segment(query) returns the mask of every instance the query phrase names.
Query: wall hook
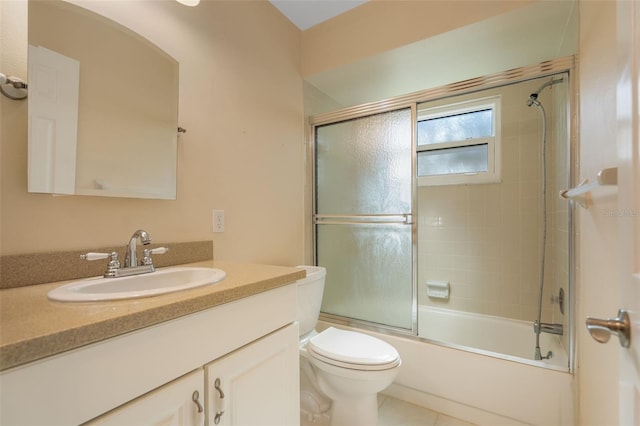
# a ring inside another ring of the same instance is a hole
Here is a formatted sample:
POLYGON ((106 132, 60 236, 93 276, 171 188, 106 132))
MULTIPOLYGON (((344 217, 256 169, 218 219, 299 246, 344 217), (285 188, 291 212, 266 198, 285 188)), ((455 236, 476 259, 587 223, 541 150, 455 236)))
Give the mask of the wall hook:
POLYGON ((617 167, 601 169, 597 175, 596 181, 591 182, 587 179, 582 180, 578 186, 574 188, 562 191, 559 195, 563 198, 575 201, 584 208, 588 208, 586 194, 599 187, 604 186, 612 186, 617 185, 617 167))

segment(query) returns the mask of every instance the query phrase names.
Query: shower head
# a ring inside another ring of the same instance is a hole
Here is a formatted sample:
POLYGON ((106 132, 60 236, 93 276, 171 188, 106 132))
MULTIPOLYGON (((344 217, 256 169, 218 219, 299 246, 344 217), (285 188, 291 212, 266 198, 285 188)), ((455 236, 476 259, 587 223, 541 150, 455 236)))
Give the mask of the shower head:
POLYGON ((533 105, 540 106, 540 104, 538 100, 537 99, 540 93, 547 87, 564 81, 563 77, 560 78, 555 80, 552 79, 546 82, 539 87, 536 91, 531 94, 529 98, 526 102, 527 106, 531 107, 533 105))
POLYGON ((526 102, 527 106, 530 107, 533 105, 540 106, 540 104, 538 100, 537 101, 538 94, 536 93, 532 93, 526 102))

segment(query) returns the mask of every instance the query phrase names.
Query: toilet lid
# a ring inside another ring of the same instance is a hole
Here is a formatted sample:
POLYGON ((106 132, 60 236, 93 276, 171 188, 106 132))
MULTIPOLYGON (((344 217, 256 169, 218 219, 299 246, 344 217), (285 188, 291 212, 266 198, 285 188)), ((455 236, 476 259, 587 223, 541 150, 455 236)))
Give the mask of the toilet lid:
POLYGON ((307 350, 311 355, 325 362, 338 366, 362 370, 379 370, 392 368, 400 364, 400 356, 394 347, 381 340, 362 333, 342 330, 330 327, 324 331, 310 339, 307 345, 307 350))

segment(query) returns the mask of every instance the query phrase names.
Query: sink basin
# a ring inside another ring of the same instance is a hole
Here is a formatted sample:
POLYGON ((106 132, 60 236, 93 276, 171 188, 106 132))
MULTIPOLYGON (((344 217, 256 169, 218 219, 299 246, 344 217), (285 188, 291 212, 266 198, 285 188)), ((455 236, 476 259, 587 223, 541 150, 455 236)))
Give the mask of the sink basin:
POLYGON ((110 278, 96 277, 73 282, 54 289, 47 294, 51 300, 72 302, 101 301, 145 297, 190 289, 220 282, 226 277, 226 273, 220 269, 196 267, 172 267, 155 270, 155 272, 138 275, 116 278, 110 278))

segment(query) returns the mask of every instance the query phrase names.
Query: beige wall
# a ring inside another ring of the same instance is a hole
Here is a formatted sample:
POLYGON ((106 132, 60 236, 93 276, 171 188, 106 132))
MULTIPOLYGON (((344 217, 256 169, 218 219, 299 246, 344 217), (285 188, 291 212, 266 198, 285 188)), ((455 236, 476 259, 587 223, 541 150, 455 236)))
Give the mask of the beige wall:
MULTIPOLYGON (((1 254, 15 254, 124 244, 135 229, 144 228, 156 242, 214 239, 214 258, 292 265, 302 262, 302 225, 304 166, 304 140, 302 86, 300 71, 300 31, 266 1, 223 2, 205 1, 195 8, 185 7, 171 0, 141 2, 91 2, 93 8, 102 8, 101 13, 118 19, 165 50, 180 63, 179 124, 188 130, 180 139, 178 153, 178 184, 176 201, 145 200, 75 196, 58 197, 27 193, 27 103, 1 98, 1 254), (222 234, 212 234, 212 212, 213 208, 226 210, 226 231, 222 234)), ((26 78, 26 1, 0 2, 3 32, 2 45, 2 72, 26 78), (4 38, 5 20, 13 23, 21 37, 4 38)), ((126 85, 111 83, 113 90, 126 90, 126 85)))
MULTIPOLYGON (((614 317, 619 306, 616 253, 618 249, 617 220, 605 213, 617 208, 615 189, 600 188, 592 194, 592 205, 587 209, 577 208, 579 223, 579 263, 576 322, 576 330, 578 338, 579 425, 618 425, 618 356, 619 346, 613 337, 607 345, 599 344, 589 336, 584 325, 584 317, 589 316, 603 318, 614 317)), ((615 166, 617 162, 616 141, 616 3, 612 1, 582 1, 580 5, 580 156, 580 177, 592 180, 600 169, 615 166)))
POLYGON ((360 59, 427 38, 525 6, 540 0, 524 0, 520 1, 504 0, 462 0, 458 1, 442 0, 417 1, 412 0, 372 0, 333 19, 314 26, 302 33, 302 73, 304 77, 356 61, 360 59))

